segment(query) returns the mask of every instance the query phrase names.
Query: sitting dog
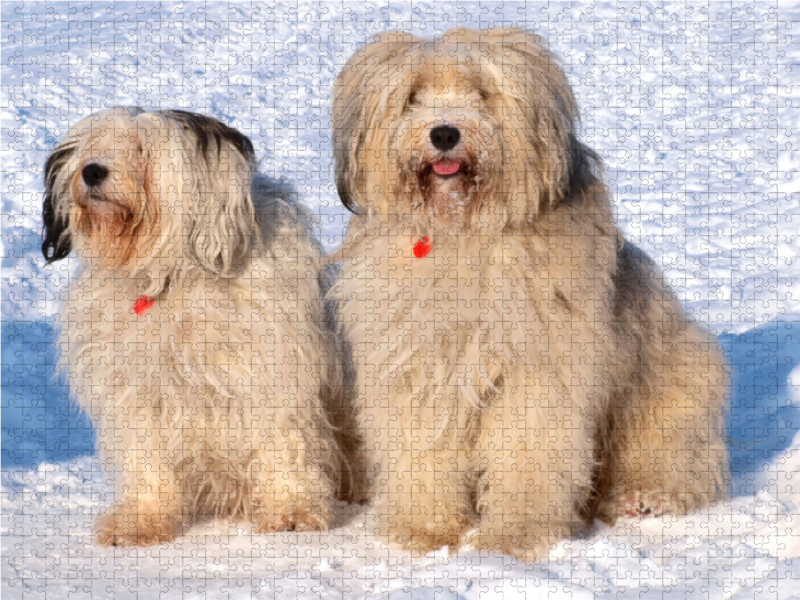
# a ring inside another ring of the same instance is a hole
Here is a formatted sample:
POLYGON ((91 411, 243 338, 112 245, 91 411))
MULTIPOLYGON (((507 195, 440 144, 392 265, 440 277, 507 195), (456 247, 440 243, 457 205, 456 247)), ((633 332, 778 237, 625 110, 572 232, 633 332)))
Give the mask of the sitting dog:
POLYGON ((379 533, 419 551, 463 543, 529 560, 544 555, 554 542, 583 528, 587 519, 687 511, 725 496, 728 474, 727 453, 722 434, 727 378, 726 364, 711 334, 687 319, 653 262, 620 236, 597 155, 577 139, 575 102, 563 69, 537 36, 523 30, 501 28, 482 31, 455 29, 430 42, 399 31, 383 34, 350 57, 334 87, 333 120, 337 186, 344 205, 354 213, 343 248, 335 259, 344 263, 342 276, 328 296, 340 304, 341 324, 353 354, 355 403, 362 444, 360 467, 379 503, 379 533))
POLYGON ((331 341, 323 331, 318 273, 320 257, 298 210, 275 196, 254 195, 250 183, 256 163, 249 138, 212 118, 181 111, 148 112, 137 109, 115 109, 94 114, 77 124, 51 154, 45 166, 44 234, 43 253, 49 263, 66 257, 74 247, 84 269, 69 288, 61 317, 63 362, 80 405, 91 415, 97 430, 99 451, 116 470, 119 501, 95 521, 96 538, 101 545, 145 545, 170 541, 189 518, 199 515, 239 517, 252 520, 261 532, 306 528, 326 529, 342 465, 323 395, 335 387, 331 341))

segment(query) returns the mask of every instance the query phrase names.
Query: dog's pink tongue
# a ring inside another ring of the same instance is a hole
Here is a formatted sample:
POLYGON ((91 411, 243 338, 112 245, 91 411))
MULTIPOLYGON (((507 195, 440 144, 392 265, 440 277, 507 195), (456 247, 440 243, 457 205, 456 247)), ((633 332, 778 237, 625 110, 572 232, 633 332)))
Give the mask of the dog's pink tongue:
POLYGON ((441 176, 445 176, 454 174, 458 172, 460 168, 460 164, 458 161, 448 160, 442 160, 433 164, 433 169, 435 173, 441 176))

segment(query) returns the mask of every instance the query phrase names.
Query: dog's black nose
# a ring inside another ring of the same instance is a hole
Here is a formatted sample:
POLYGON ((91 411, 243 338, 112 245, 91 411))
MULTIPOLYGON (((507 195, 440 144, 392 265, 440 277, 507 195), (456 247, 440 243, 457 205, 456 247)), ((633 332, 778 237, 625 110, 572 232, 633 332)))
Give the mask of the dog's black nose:
POLYGON ((84 167, 82 171, 82 177, 86 185, 90 186, 98 186, 105 180, 109 172, 108 169, 98 164, 92 163, 84 167))
POLYGON ((460 139, 460 133, 458 129, 450 126, 439 126, 432 129, 430 135, 431 142, 435 148, 442 151, 446 151, 454 148, 460 139))

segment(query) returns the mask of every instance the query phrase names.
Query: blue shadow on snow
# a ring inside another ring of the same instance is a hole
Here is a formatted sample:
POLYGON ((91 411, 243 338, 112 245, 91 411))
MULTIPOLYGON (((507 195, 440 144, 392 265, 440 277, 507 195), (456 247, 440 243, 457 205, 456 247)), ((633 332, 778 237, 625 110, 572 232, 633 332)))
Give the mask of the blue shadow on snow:
POLYGON ((793 403, 790 386, 787 380, 789 374, 800 362, 800 322, 777 322, 768 323, 741 334, 724 333, 719 339, 731 367, 732 383, 730 409, 727 420, 733 484, 733 496, 752 493, 756 476, 766 466, 771 464, 776 455, 791 445, 800 427, 800 406, 793 403))
POLYGON ((71 401, 63 376, 57 375, 55 367, 57 334, 52 325, 44 322, 13 321, 3 322, 0 334, 2 339, 2 383, 0 403, 2 413, 1 464, 3 469, 34 468, 41 462, 63 462, 93 452, 94 435, 89 418, 71 401))
MULTIPOLYGON (((2 322, 2 439, 2 468, 31 468, 43 461, 51 462, 66 461, 93 452, 94 434, 88 417, 71 401, 63 377, 57 375, 55 370, 57 333, 48 322, 2 322)), ((751 493, 754 478, 777 454, 790 446, 800 427, 800 407, 792 403, 787 377, 800 362, 800 322, 773 322, 740 334, 725 333, 719 338, 732 369, 733 385, 727 424, 730 443, 734 495, 751 493)))

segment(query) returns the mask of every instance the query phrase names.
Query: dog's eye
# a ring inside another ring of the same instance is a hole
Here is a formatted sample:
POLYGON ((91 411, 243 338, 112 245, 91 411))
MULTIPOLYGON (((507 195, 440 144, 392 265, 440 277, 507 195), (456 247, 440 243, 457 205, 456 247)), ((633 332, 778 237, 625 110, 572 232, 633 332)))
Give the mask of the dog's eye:
POLYGON ((490 95, 487 91, 483 89, 479 89, 478 92, 480 97, 482 101, 486 101, 489 99, 490 95))
POLYGON ((406 107, 415 107, 419 106, 419 102, 416 90, 409 95, 409 96, 406 103, 406 107))

